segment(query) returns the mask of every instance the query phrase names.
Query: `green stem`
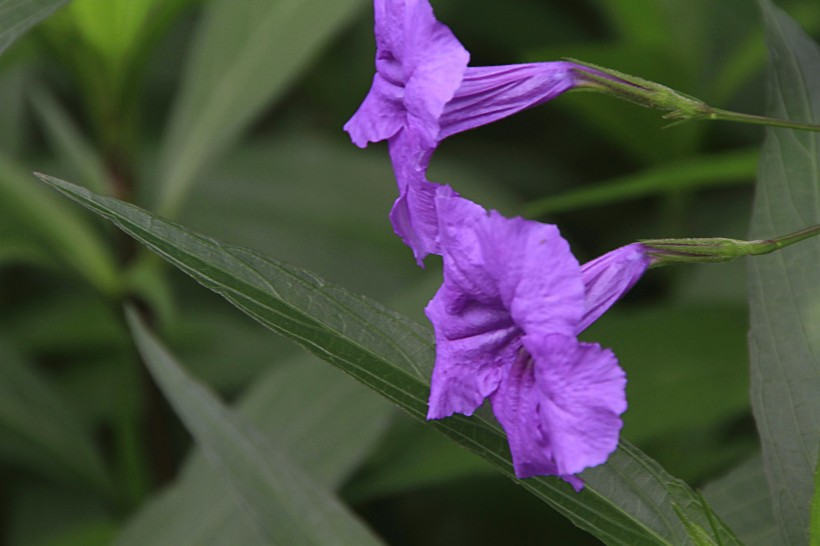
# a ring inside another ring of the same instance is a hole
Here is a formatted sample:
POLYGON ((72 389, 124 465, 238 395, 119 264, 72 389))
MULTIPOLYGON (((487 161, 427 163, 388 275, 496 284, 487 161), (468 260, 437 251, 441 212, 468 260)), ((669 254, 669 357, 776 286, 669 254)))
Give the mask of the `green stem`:
POLYGON ((595 91, 613 96, 649 108, 669 112, 663 117, 678 123, 691 120, 722 120, 743 123, 820 132, 820 125, 797 122, 729 111, 712 107, 699 99, 657 83, 601 66, 570 59, 577 66, 574 70, 577 80, 575 89, 595 91))
POLYGON ((820 233, 820 225, 816 225, 796 232, 772 239, 752 241, 748 242, 749 251, 747 255, 764 255, 786 247, 801 241, 811 238, 820 233))
POLYGON ((770 239, 746 241, 723 238, 693 238, 644 240, 640 241, 647 250, 647 254, 653 258, 650 268, 677 263, 718 263, 730 261, 742 256, 757 256, 771 253, 820 234, 820 224, 805 229, 782 236, 770 239))
POLYGON ((810 124, 791 121, 748 114, 739 113, 715 108, 713 108, 711 113, 707 115, 707 119, 731 121, 750 124, 794 129, 820 132, 820 125, 810 124))

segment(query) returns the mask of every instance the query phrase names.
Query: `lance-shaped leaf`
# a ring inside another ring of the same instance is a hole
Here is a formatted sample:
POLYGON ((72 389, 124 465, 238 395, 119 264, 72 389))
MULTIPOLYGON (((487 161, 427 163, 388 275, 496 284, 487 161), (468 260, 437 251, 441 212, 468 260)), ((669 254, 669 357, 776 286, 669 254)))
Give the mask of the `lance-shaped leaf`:
POLYGON ((365 546, 382 543, 332 493, 323 488, 275 446, 266 444, 259 432, 223 405, 206 387, 190 377, 149 331, 133 308, 128 308, 126 314, 138 349, 149 370, 178 415, 211 461, 225 473, 262 535, 274 544, 355 544, 365 546))
MULTIPOLYGON (((820 434, 820 284, 820 240, 811 240, 773 255, 756 258, 749 262, 751 400, 761 439, 763 458, 774 505, 774 514, 786 545, 806 545, 809 540, 809 508, 812 497, 812 484, 820 434)), ((758 239, 820 223, 820 140, 815 133, 770 128, 762 153, 750 236, 758 239)), ((771 61, 769 76, 770 105, 768 115, 797 121, 820 123, 820 48, 805 35, 796 24, 768 0, 761 0, 771 61)))
MULTIPOLYGON (((306 353, 281 363, 253 385, 237 404, 236 411, 269 440, 287 448, 289 458, 296 461, 317 482, 330 490, 336 490, 364 460, 387 425, 392 409, 385 401, 350 378, 340 377, 338 371, 306 353), (305 412, 304 401, 311 399, 311 408, 305 412)), ((254 526, 253 522, 222 476, 213 472, 200 450, 196 450, 188 460, 174 485, 150 502, 142 506, 117 539, 116 546, 220 546, 224 544, 260 546, 266 543, 254 526)))
POLYGON ((204 20, 200 24, 183 81, 183 87, 174 108, 160 158, 160 186, 164 193, 161 198, 162 210, 173 213, 181 206, 184 196, 205 164, 237 138, 259 112, 282 94, 323 46, 366 4, 364 0, 212 0, 205 4, 204 20))
MULTIPOLYGON (((94 194, 84 188, 40 174, 41 178, 69 197, 111 221, 177 267, 216 292, 267 327, 290 338, 388 398, 417 419, 425 420, 430 374, 434 360, 432 332, 366 298, 350 294, 311 273, 244 249, 196 234, 127 203, 94 194)), ((691 544, 687 525, 695 524, 714 533, 701 501, 687 485, 666 473, 657 463, 624 441, 606 464, 583 473, 586 488, 577 495, 568 484, 554 477, 538 477, 517 482, 579 526, 610 544, 628 546, 661 545, 677 546, 691 544), (686 516, 685 525, 678 513, 686 516)), ((499 425, 484 411, 471 418, 457 416, 429 423, 485 459, 507 476, 514 477, 507 441, 499 425)), ((716 533, 724 546, 739 544, 728 528, 716 521, 716 533)))

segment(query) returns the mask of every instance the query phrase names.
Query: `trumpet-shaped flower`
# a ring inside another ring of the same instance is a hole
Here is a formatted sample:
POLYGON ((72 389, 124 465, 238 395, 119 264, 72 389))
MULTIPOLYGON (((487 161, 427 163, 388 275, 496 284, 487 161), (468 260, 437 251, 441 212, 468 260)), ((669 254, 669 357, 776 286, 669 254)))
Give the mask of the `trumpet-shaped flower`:
POLYGON ((469 55, 447 26, 436 20, 428 0, 375 0, 376 72, 369 92, 358 110, 344 127, 355 144, 364 148, 369 142, 388 141, 400 194, 391 211, 391 219, 395 231, 413 250, 419 265, 428 253, 439 253, 437 214, 429 208, 434 202, 435 185, 427 180, 426 171, 432 154, 439 142, 448 136, 495 121, 553 98, 582 82, 579 74, 597 70, 565 61, 485 67, 468 67, 469 55))
POLYGON ((604 462, 616 447, 622 423, 620 416, 626 409, 625 390, 626 378, 613 353, 597 344, 580 342, 576 336, 619 298, 638 280, 651 262, 640 244, 625 246, 581 267, 555 226, 516 218, 508 219, 457 196, 448 186, 437 190, 436 203, 444 264, 444 283, 425 310, 435 329, 437 353, 431 384, 428 419, 439 419, 455 413, 471 415, 487 398, 507 434, 516 474, 520 479, 537 475, 557 475, 580 489, 583 483, 575 474, 604 462))

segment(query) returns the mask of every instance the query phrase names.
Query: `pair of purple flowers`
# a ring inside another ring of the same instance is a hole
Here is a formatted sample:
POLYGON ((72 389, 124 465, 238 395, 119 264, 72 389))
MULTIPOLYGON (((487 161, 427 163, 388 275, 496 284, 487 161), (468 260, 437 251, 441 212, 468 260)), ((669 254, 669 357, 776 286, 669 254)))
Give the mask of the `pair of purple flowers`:
POLYGON ((604 462, 616 448, 626 406, 625 375, 611 351, 577 339, 578 334, 598 318, 638 280, 651 262, 641 244, 623 247, 581 266, 555 226, 489 213, 448 187, 427 181, 426 170, 437 144, 448 136, 495 121, 547 101, 584 82, 584 73, 607 77, 591 68, 564 61, 489 67, 468 67, 469 55, 449 29, 436 20, 428 0, 375 0, 376 74, 369 94, 345 128, 358 146, 387 139, 400 194, 389 214, 395 231, 413 251, 419 266, 429 253, 443 256, 444 283, 425 310, 436 332, 437 354, 431 385, 428 419, 438 419, 457 413, 470 415, 488 398, 508 437, 516 475, 520 478, 542 475, 558 475, 580 490, 584 483, 575 474, 604 462))

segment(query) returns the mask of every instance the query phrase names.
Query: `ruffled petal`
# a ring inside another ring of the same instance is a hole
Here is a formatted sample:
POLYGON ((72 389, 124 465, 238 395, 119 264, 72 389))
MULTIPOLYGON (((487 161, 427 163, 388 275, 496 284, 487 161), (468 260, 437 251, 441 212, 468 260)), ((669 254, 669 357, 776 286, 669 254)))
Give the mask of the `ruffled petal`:
POLYGON ((400 61, 403 57, 404 48, 405 0, 374 0, 375 37, 377 48, 377 63, 379 53, 387 55, 400 61))
POLYGON ((486 270, 479 232, 480 225, 487 220, 487 213, 484 208, 467 199, 460 197, 450 186, 440 186, 437 191, 436 206, 439 222, 440 247, 443 260, 445 285, 456 287, 458 292, 463 293, 465 298, 479 302, 492 307, 500 307, 502 303, 495 279, 486 270))
POLYGON ((587 468, 602 464, 617 447, 619 433, 622 426, 620 415, 626 411, 627 405, 625 393, 626 377, 615 356, 610 350, 601 348, 598 344, 584 343, 551 336, 544 340, 524 339, 524 343, 536 362, 537 371, 536 378, 542 401, 540 414, 543 427, 550 431, 552 452, 560 475, 576 474, 587 468))
POLYGON ((584 330, 602 315, 617 301, 634 286, 650 265, 651 259, 647 254, 645 249, 639 242, 616 249, 585 264, 581 267, 586 299, 584 315, 578 325, 577 334, 584 330))
POLYGON ((427 0, 407 0, 406 7, 405 42, 405 56, 403 60, 405 91, 404 101, 408 114, 408 129, 417 132, 423 139, 424 147, 431 149, 438 145, 439 119, 446 105, 452 98, 460 85, 469 61, 469 54, 454 35, 449 28, 435 19, 432 8, 427 0))
POLYGON ((514 324, 508 311, 503 305, 494 279, 485 272, 477 226, 488 217, 483 208, 459 196, 449 187, 443 186, 438 189, 437 205, 439 217, 441 244, 444 266, 444 283, 426 309, 427 316, 434 325, 437 348, 436 363, 431 381, 431 391, 428 418, 441 418, 456 412, 470 415, 498 386, 504 370, 520 350, 522 331, 514 324))
POLYGON ((542 337, 524 337, 525 350, 514 362, 495 393, 491 397, 494 413, 507 433, 516 474, 520 478, 542 475, 560 475, 578 489, 580 485, 578 478, 571 478, 586 468, 602 464, 616 448, 622 423, 620 416, 626 409, 625 390, 626 379, 613 354, 597 345, 578 342, 574 337, 553 335, 542 337))
POLYGON ((578 65, 565 61, 482 67, 469 67, 464 74, 461 84, 451 101, 447 104, 441 117, 439 139, 502 119, 528 108, 547 102, 575 86, 577 79, 574 70, 578 65))
POLYGON ((446 26, 436 20, 428 0, 375 0, 376 74, 370 92, 357 112, 345 127, 356 145, 363 147, 369 142, 384 140, 396 134, 400 128, 417 133, 425 149, 432 150, 436 147, 439 130, 439 119, 447 102, 451 100, 462 79, 469 60, 469 54, 446 26))
POLYGON ((439 254, 437 219, 435 215, 435 196, 436 186, 422 177, 412 181, 405 180, 400 182, 400 193, 393 205, 389 215, 394 231, 412 251, 418 265, 424 268, 424 260, 428 254, 439 254))
POLYGON ((528 334, 556 334, 574 335, 584 310, 584 289, 581 279, 580 266, 556 226, 517 218, 508 219, 494 211, 479 226, 477 230, 486 271, 493 277, 505 306, 509 311, 513 320, 528 334))
POLYGON ((391 138, 401 130, 405 123, 406 115, 402 100, 403 90, 399 87, 386 81, 380 74, 376 73, 370 90, 357 111, 344 126, 354 144, 363 149, 369 142, 377 142, 391 138))
POLYGON ((493 308, 465 298, 465 294, 444 284, 426 308, 426 314, 433 324, 436 335, 436 361, 431 380, 431 388, 427 419, 436 419, 459 413, 470 416, 499 385, 505 367, 521 349, 521 331, 512 323, 504 308, 493 308))
POLYGON ((436 206, 436 191, 440 186, 431 182, 426 179, 426 170, 431 152, 422 148, 415 133, 403 130, 389 141, 389 150, 399 191, 399 195, 391 209, 390 216, 394 231, 413 252, 419 266, 423 267, 423 260, 429 253, 439 253, 439 237, 438 216, 436 206))

